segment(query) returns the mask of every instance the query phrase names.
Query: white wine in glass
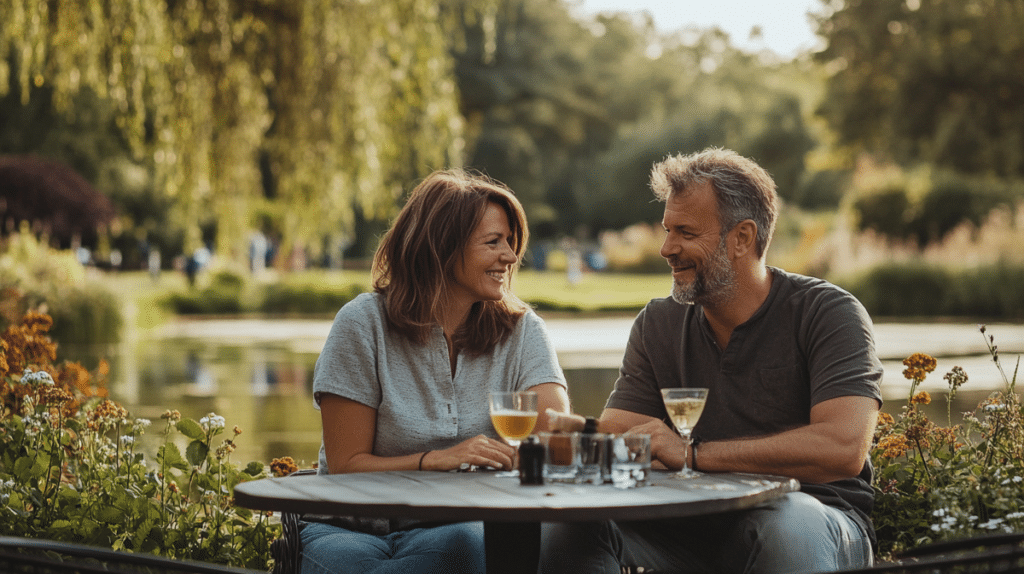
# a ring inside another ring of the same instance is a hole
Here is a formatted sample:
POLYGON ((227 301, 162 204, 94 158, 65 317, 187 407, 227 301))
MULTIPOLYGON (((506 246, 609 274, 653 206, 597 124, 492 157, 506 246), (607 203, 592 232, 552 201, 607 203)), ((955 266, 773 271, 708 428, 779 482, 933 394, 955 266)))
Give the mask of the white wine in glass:
MULTIPOLYGON (((489 396, 491 421, 496 431, 507 443, 516 448, 534 430, 538 416, 537 393, 528 391, 518 391, 516 392, 491 392, 489 396)), ((498 472, 498 476, 519 477, 519 471, 498 472)))
MULTIPOLYGON (((667 388, 661 390, 666 410, 676 429, 683 438, 688 450, 690 443, 690 436, 693 428, 699 419, 704 409, 708 392, 708 388, 667 388)), ((701 475, 687 466, 688 453, 684 449, 683 468, 672 476, 678 478, 690 478, 701 475)))

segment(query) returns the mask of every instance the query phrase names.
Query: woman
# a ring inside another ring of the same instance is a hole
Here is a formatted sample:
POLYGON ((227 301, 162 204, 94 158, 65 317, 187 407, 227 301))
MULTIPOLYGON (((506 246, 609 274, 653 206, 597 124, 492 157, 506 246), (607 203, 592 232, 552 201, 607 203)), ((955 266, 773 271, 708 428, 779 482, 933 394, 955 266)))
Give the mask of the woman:
MULTIPOLYGON (((566 384, 542 321, 510 291, 510 279, 526 247, 528 232, 523 208, 508 188, 483 176, 452 170, 433 173, 418 185, 379 246, 373 262, 374 293, 362 294, 340 310, 314 370, 314 396, 322 415, 323 439, 319 461, 319 473, 401 470, 447 471, 470 465, 508 469, 515 465, 515 450, 497 437, 489 418, 488 391, 530 389, 538 394, 538 410, 569 411, 566 384)), ((370 572, 484 572, 483 530, 481 523, 417 524, 407 521, 349 519, 306 523, 302 529, 303 573, 370 572)), ((542 414, 536 429, 547 429, 548 414, 542 414)))

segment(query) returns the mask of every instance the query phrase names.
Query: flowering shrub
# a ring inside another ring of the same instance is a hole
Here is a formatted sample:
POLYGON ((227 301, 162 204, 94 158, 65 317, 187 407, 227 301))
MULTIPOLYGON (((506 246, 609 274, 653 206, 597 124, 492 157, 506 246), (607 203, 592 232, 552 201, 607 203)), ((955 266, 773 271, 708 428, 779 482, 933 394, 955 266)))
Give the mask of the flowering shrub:
POLYGON ((235 426, 229 438, 224 438, 225 419, 212 413, 197 422, 170 410, 162 415, 162 443, 151 461, 137 447, 138 439, 151 424, 149 420, 132 418, 123 407, 106 398, 104 363, 93 374, 74 362, 55 367, 56 346, 46 334, 51 322, 46 315, 30 312, 0 333, 0 534, 93 544, 119 550, 142 551, 167 556, 267 570, 270 542, 280 534, 280 524, 271 523, 269 515, 234 506, 232 492, 237 483, 267 476, 263 463, 251 462, 242 469, 230 459, 241 430, 235 426))
MULTIPOLYGON (((926 391, 917 391, 918 386, 937 366, 936 359, 918 352, 904 360, 904 375, 911 383, 908 401, 897 418, 880 412, 871 455, 875 470, 876 499, 873 518, 879 539, 879 552, 882 557, 925 543, 999 532, 1024 531, 1024 411, 1015 390, 1017 370, 1008 378, 1003 368, 993 336, 988 335, 985 343, 1006 387, 993 393, 972 412, 963 413, 962 422, 954 425, 950 405, 958 390, 969 378, 961 367, 954 367, 943 377, 947 384, 947 426, 938 425, 924 414, 921 407, 932 400, 926 391)), ((987 328, 980 326, 984 337, 987 328)))

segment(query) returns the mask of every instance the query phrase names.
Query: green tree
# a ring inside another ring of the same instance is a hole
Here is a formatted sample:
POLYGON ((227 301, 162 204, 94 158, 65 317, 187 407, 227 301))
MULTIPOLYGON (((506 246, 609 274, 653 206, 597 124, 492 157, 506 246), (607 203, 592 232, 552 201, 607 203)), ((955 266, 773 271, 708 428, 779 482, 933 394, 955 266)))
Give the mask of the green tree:
POLYGON ((523 201, 532 225, 543 236, 556 229, 570 232, 579 221, 572 189, 574 174, 584 160, 609 146, 622 122, 637 118, 644 101, 635 97, 638 75, 643 72, 642 52, 644 47, 640 32, 624 19, 603 19, 592 28, 573 18, 564 0, 503 0, 498 3, 492 33, 488 22, 470 23, 466 31, 464 48, 457 50, 457 74, 468 135, 467 164, 483 170, 512 187, 523 201))
POLYGON ((1017 177, 1024 175, 1024 56, 1024 0, 850 0, 825 3, 833 9, 819 21, 819 32, 829 44, 817 57, 830 72, 827 93, 819 110, 838 134, 841 142, 902 163, 932 163, 962 172, 1017 177))
POLYGON ((433 0, 385 0, 369 3, 340 0, 263 0, 89 0, 0 0, 0 95, 14 92, 27 107, 45 87, 58 114, 73 114, 73 100, 85 89, 112 103, 117 124, 135 158, 152 171, 153 189, 171 199, 170 225, 186 230, 186 251, 201 243, 203 228, 215 228, 219 252, 237 258, 244 257, 246 236, 258 213, 274 217, 285 247, 317 248, 326 236, 353 233, 353 211, 359 209, 368 219, 387 219, 408 182, 433 168, 461 163, 461 123, 449 49, 450 27, 433 0))

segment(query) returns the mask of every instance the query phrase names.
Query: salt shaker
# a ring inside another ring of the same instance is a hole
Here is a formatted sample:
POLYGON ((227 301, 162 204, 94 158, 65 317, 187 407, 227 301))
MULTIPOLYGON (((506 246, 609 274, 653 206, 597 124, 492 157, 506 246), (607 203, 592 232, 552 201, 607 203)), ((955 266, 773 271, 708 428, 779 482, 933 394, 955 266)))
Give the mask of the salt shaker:
POLYGON ((535 435, 531 435, 520 444, 518 452, 519 461, 520 481, 521 485, 544 485, 543 469, 545 454, 545 447, 539 441, 535 435))

